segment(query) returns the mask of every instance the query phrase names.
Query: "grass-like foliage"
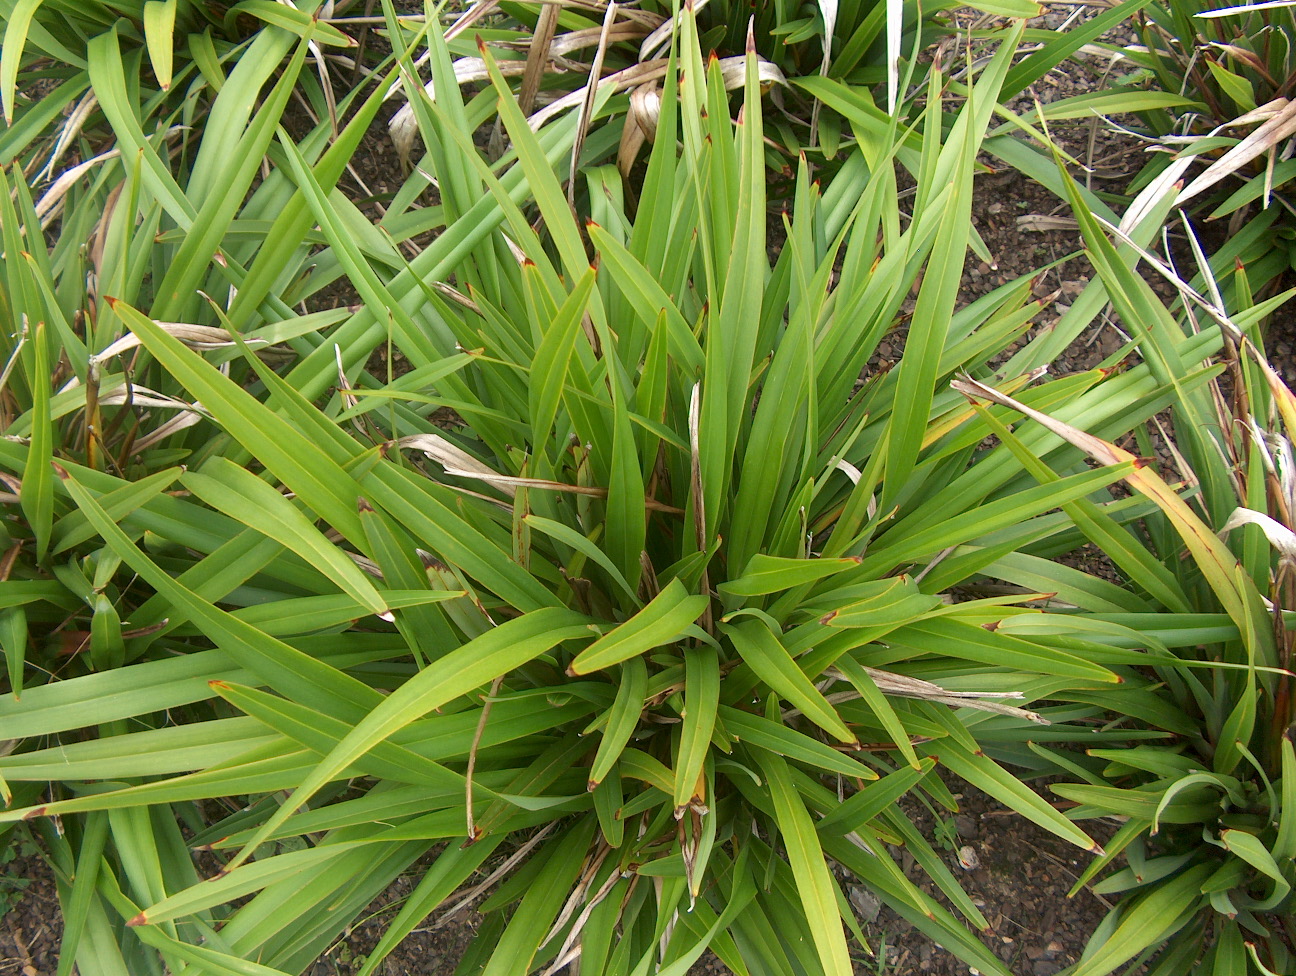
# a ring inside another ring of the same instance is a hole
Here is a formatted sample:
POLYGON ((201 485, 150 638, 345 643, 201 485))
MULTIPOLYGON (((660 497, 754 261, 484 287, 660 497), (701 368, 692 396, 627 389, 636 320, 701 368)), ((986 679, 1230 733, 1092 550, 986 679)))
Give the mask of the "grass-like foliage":
MULTIPOLYGON (((1207 680, 1273 683, 1277 644, 1259 633, 1270 551, 1252 538, 1242 578, 1180 500, 1133 458, 1106 446, 1178 403, 1201 423, 1225 333, 1148 328, 1142 365, 1039 382, 1038 369, 1113 300, 1124 318, 1148 309, 1135 244, 1094 243, 1098 276, 1058 325, 1005 357, 1038 310, 1026 278, 955 309, 971 228, 972 169, 1001 94, 1041 66, 1013 62, 1022 26, 1006 29, 954 85, 938 66, 914 106, 884 118, 858 100, 853 144, 827 185, 797 170, 781 248, 769 251, 764 89, 753 43, 743 55, 739 105, 687 14, 672 38, 655 143, 634 195, 611 159, 619 137, 588 127, 615 95, 602 87, 585 108, 531 126, 490 51, 479 52, 512 150, 492 164, 475 147, 450 50, 435 17, 423 29, 437 100, 416 94, 410 111, 427 150, 376 224, 334 188, 389 87, 415 72, 413 53, 397 44, 398 69, 297 143, 278 124, 318 27, 268 26, 290 59, 254 114, 257 64, 244 57, 221 88, 191 162, 113 131, 128 146, 102 199, 71 191, 54 234, 15 167, 0 194, 7 338, 0 468, 19 517, 6 525, 0 640, 7 663, 0 825, 31 821, 59 877, 66 928, 59 972, 288 974, 304 970, 392 879, 418 862, 421 879, 364 967, 367 974, 433 911, 472 901, 489 917, 460 971, 479 972, 684 973, 708 946, 737 974, 846 974, 864 941, 833 864, 984 974, 1007 970, 970 932, 987 922, 897 800, 954 808, 938 763, 1084 850, 1099 845, 999 763, 1046 769, 1066 760, 1050 743, 1116 744, 1186 733, 1177 710, 1202 701, 1154 599, 1219 595, 1228 664, 1207 680), (1206 582, 1173 582, 1124 525, 1140 519, 1169 563, 1173 530, 1188 540, 1206 582), (1052 561, 1096 541, 1141 589, 1125 589, 1052 561), (342 275, 363 304, 312 314, 295 306, 342 275), (895 860, 903 845, 946 897, 943 905, 914 886, 895 860), (1091 730, 1114 707, 1157 727, 1141 732, 1091 730), (865 369, 898 325, 906 330, 900 359, 865 369), (896 163, 917 177, 902 213, 896 163), (562 186, 580 143, 579 194, 562 186), (1118 498, 1105 489, 1123 477, 1142 494, 1118 498), (1081 612, 1044 613, 1046 595, 1081 612)), ((1229 713, 1213 743, 1218 778, 1258 757, 1258 714, 1229 713)), ((1200 428, 1183 450, 1205 477, 1219 466, 1200 428)), ((1112 962, 1131 942, 1121 921, 1089 969, 1112 962)), ((1161 204, 1128 229, 1145 246, 1166 214, 1161 204)), ((1268 484, 1257 468, 1247 505, 1264 504, 1268 484)), ((1274 302, 1235 315, 1248 329, 1274 302)))
MULTIPOLYGON (((1296 482, 1291 435, 1296 419, 1296 399, 1266 361, 1263 338, 1246 295, 1246 274, 1237 273, 1242 311, 1230 319, 1214 287, 1201 297, 1178 280, 1185 306, 1173 316, 1143 280, 1130 275, 1115 300, 1123 321, 1131 324, 1148 365, 1179 389, 1167 417, 1136 431, 1138 450, 1148 456, 1170 451, 1168 470, 1188 487, 1181 497, 1145 470, 1132 485, 1157 505, 1104 548, 1127 576, 1139 604, 1112 613, 1090 600, 1077 605, 1096 614, 1087 625, 1138 631, 1165 657, 1154 669, 1156 681, 1129 715, 1166 735, 1166 742, 1091 751, 1086 758, 1059 759, 1080 781, 1054 790, 1077 805, 1069 814, 1076 819, 1118 815, 1124 824, 1080 882, 1088 882, 1123 855, 1125 866, 1094 886, 1097 892, 1123 894, 1074 971, 1079 976, 1101 976, 1137 957, 1157 955, 1152 974, 1289 973, 1295 963, 1292 886, 1296 883, 1296 712, 1292 701, 1293 597, 1296 584, 1296 482), (1207 360, 1191 347, 1199 329, 1224 336, 1223 356, 1207 360)), ((1085 228, 1096 267, 1108 269, 1115 254, 1092 219, 1085 228)), ((1270 309, 1291 297, 1290 291, 1266 303, 1270 309)))
POLYGON ((1244 233, 1253 239, 1248 256, 1256 286, 1292 266, 1294 202, 1289 186, 1296 172, 1288 147, 1296 108, 1290 100, 1296 76, 1296 18, 1290 5, 1236 2, 1163 0, 1142 5, 1133 19, 1140 40, 1136 47, 1116 48, 1121 84, 1155 88, 1169 100, 1163 105, 1140 112, 1138 126, 1160 149, 1130 187, 1136 191, 1151 183, 1154 194, 1181 180, 1178 203, 1209 219, 1230 218, 1230 237, 1244 233))
MULTIPOLYGON (((905 109, 909 84, 921 84, 925 69, 918 56, 939 40, 953 37, 955 11, 974 11, 988 18, 1031 18, 1043 11, 1035 0, 980 0, 967 4, 947 0, 921 4, 908 0, 856 0, 806 3, 783 0, 752 5, 720 0, 645 3, 608 7, 519 2, 500 7, 490 0, 480 0, 461 11, 445 33, 458 85, 484 81, 490 75, 477 44, 487 45, 534 128, 560 112, 591 103, 594 88, 617 94, 602 119, 620 140, 619 163, 627 175, 646 143, 655 138, 672 42, 686 17, 694 19, 701 49, 718 57, 725 86, 733 92, 744 85, 743 59, 749 34, 759 55, 758 72, 763 86, 775 89, 764 117, 770 166, 792 172, 801 153, 819 168, 833 163, 854 138, 847 113, 823 97, 815 82, 845 87, 853 110, 865 107, 884 120, 905 109)), ((390 123, 401 153, 407 153, 417 132, 412 106, 405 106, 390 123)), ((1042 43, 1034 62, 1056 64, 1063 43, 1073 52, 1084 40, 1042 43)), ((399 48, 417 25, 412 20, 388 35, 399 48)), ((412 89, 423 58, 410 69, 404 91, 412 89)), ((439 88, 434 80, 426 85, 430 94, 439 88)), ((1038 31, 1045 41, 1053 32, 1038 31)))

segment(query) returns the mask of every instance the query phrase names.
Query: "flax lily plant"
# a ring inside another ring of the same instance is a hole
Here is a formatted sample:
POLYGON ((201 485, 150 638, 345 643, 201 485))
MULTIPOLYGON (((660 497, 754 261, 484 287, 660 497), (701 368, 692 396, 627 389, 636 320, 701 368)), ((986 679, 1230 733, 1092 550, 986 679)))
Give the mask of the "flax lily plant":
MULTIPOLYGON (((441 27, 429 19, 425 39, 438 97, 411 103, 427 153, 377 224, 334 189, 386 89, 338 105, 346 124, 295 143, 265 106, 222 154, 228 194, 200 207, 149 156, 123 170, 92 307, 65 282, 72 250, 49 249, 21 179, 0 194, 6 310, 29 327, 9 340, 0 467, 20 517, 8 523, 0 629, 11 686, 0 702, 5 826, 25 821, 46 843, 64 901, 62 973, 300 973, 401 872, 418 880, 361 971, 368 974, 428 916, 475 904, 487 917, 461 972, 683 973, 709 947, 736 973, 847 973, 866 942, 837 878, 844 871, 984 974, 1007 972, 974 935, 988 922, 897 802, 904 795, 953 810, 938 764, 1086 851, 1100 845, 1000 764, 1041 765, 1047 743, 1129 741, 1092 727, 1125 691, 1133 714, 1163 651, 1099 626, 1076 635, 1044 598, 1137 610, 1136 596, 1076 572, 1051 590, 986 591, 984 580, 1045 578, 1056 556, 1155 508, 1105 489, 1138 469, 1131 459, 1092 469, 1083 448, 1050 430, 1011 433, 1017 403, 1115 440, 1210 374, 1164 375, 1151 364, 1040 381, 1051 348, 1086 327, 1138 256, 1126 245, 1057 327, 997 366, 1039 309, 1026 278, 955 309, 969 239, 972 169, 1022 32, 1010 27, 951 102, 933 71, 913 130, 865 112, 838 176, 822 187, 801 166, 782 247, 770 253, 759 58, 749 41, 736 120, 719 61, 704 58, 692 16, 672 41, 658 136, 634 201, 612 159, 617 140, 592 132, 581 156, 588 211, 576 219, 562 183, 584 119, 561 113, 533 131, 488 49, 480 51, 512 150, 492 165, 475 148, 441 27), (343 275, 362 303, 314 313, 293 306, 343 275), (946 385, 959 372, 1013 402, 987 408, 946 385), (945 896, 943 905, 916 887, 897 864, 904 846, 945 896), (898 211, 897 160, 919 177, 910 213, 898 211), (904 327, 904 355, 869 369, 881 339, 904 327), (413 206, 433 180, 439 203, 413 206)), ((1184 342, 1210 355, 1223 340, 1206 331, 1184 342)), ((1145 245, 1157 229, 1154 213, 1130 232, 1145 245)))
MULTIPOLYGON (((1175 315, 1141 277, 1119 269, 1109 231, 1117 242, 1129 242, 1119 228, 1105 227, 1078 207, 1094 265, 1107 280, 1121 283, 1110 294, 1149 368, 1178 390, 1167 414, 1135 429, 1130 445, 1144 458, 1128 486, 1156 506, 1112 537, 1086 531, 1124 576, 1129 605, 1102 607, 1089 576, 1071 622, 1077 635, 1100 629, 1156 649, 1162 659, 1141 677, 1140 707, 1118 706, 1139 728, 1164 732, 1165 740, 1088 749, 1084 756, 1051 755, 1077 781, 1053 787, 1077 822, 1104 817, 1120 825, 1104 853, 1080 878, 1076 889, 1107 871, 1096 892, 1122 896, 1073 970, 1074 976, 1097 976, 1148 961, 1155 976, 1284 973, 1295 965, 1292 888, 1296 883, 1296 712, 1292 697, 1296 580, 1296 480, 1291 433, 1296 423, 1296 398, 1267 361, 1262 327, 1266 315, 1293 296, 1290 291, 1253 306, 1244 267, 1231 268, 1240 307, 1230 316, 1216 282, 1220 264, 1196 249, 1206 294, 1199 294, 1166 263, 1140 248, 1153 273, 1165 275, 1180 292, 1175 315), (1210 356, 1199 342, 1208 335, 1219 351, 1210 356)), ((1107 465, 1128 463, 1133 454, 1027 409, 1024 413, 1107 465)), ((1012 405, 1000 395, 964 384, 965 393, 1012 405)), ((1189 241, 1196 244, 1192 226, 1183 218, 1189 241)), ((1050 586, 1047 573, 1029 585, 1050 586)))

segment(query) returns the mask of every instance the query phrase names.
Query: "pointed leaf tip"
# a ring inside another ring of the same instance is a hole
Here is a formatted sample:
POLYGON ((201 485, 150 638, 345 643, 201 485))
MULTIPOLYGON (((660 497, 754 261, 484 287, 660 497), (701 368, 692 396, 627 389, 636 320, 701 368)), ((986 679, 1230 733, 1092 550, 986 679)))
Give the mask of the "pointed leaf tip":
POLYGON ((218 679, 213 679, 208 682, 209 687, 219 693, 228 689, 230 685, 226 681, 218 679))
POLYGON ((149 924, 146 914, 147 913, 141 912, 126 922, 127 927, 137 927, 149 924))
POLYGON ((360 513, 370 512, 371 513, 375 511, 372 505, 362 496, 358 496, 357 501, 357 508, 360 513))
POLYGON ((51 465, 56 475, 61 480, 66 481, 70 479, 70 473, 62 465, 55 461, 51 461, 51 465))
POLYGON ((34 808, 26 813, 23 817, 24 821, 32 820, 40 817, 45 816, 46 806, 42 805, 42 806, 34 808))

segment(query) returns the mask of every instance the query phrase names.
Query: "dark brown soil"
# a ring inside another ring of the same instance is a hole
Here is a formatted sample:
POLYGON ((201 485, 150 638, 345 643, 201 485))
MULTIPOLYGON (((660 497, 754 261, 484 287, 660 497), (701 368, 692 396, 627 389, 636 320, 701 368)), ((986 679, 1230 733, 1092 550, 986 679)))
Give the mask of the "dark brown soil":
POLYGON ((0 976, 47 976, 56 972, 59 946, 62 934, 62 920, 55 882, 49 868, 24 835, 15 835, 9 852, 16 856, 7 861, 0 857, 0 976))

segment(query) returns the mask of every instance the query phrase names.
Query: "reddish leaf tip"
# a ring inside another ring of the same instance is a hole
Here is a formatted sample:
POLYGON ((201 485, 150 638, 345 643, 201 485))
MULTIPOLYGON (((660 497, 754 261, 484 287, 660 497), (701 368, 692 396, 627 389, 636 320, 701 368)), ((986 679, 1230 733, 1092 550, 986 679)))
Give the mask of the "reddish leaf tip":
POLYGON ((51 461, 51 465, 57 477, 64 481, 70 480, 70 473, 60 464, 56 461, 51 461))
POLYGON ((219 693, 226 690, 230 687, 227 681, 217 679, 213 679, 208 682, 210 688, 219 693))
POLYGON ((23 821, 32 820, 44 816, 45 816, 46 806, 42 805, 42 806, 34 808, 23 816, 23 821))

